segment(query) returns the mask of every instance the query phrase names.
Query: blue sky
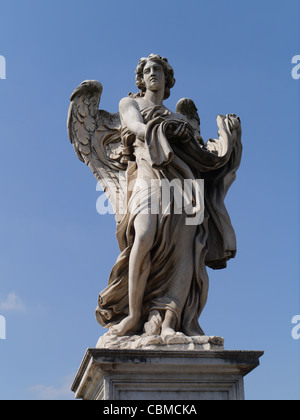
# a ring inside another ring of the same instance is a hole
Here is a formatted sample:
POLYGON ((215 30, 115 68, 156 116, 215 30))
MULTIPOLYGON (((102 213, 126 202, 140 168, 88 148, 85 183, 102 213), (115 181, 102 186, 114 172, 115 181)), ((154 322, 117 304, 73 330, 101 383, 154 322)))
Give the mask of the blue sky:
POLYGON ((66 125, 70 94, 84 79, 100 80, 104 88, 100 107, 111 112, 117 112, 119 100, 135 89, 134 71, 139 58, 153 52, 167 57, 174 68, 176 83, 166 104, 172 110, 181 97, 192 97, 198 108, 204 140, 217 135, 216 114, 237 113, 242 120, 244 152, 241 166, 226 201, 237 236, 238 254, 225 271, 209 271, 210 281, 209 299, 200 323, 207 334, 225 336, 225 349, 265 350, 260 366, 245 378, 246 399, 300 399, 300 341, 291 337, 293 315, 300 314, 299 285, 299 81, 292 78, 292 57, 300 54, 299 35, 299 1, 257 0, 250 1, 154 0, 150 2, 128 1, 73 1, 0 0, 0 54, 6 58, 6 80, 0 80, 0 141, 2 153, 0 168, 1 205, 0 232, 0 314, 6 318, 6 340, 0 340, 0 399, 73 399, 69 388, 86 349, 94 346, 104 331, 93 318, 98 294, 106 285, 110 271, 118 255, 114 217, 96 213, 96 202, 99 195, 92 173, 78 160, 68 139, 66 125))

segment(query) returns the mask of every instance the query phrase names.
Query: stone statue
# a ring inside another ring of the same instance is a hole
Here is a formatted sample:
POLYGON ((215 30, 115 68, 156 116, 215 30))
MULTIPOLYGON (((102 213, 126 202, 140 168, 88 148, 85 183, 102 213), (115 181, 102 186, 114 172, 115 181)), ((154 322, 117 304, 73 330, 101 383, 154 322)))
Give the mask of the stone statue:
POLYGON ((174 72, 167 59, 152 53, 149 57, 140 59, 136 71, 136 84, 140 91, 120 100, 118 113, 114 114, 98 109, 103 87, 98 81, 85 81, 72 93, 68 119, 69 137, 80 160, 87 164, 105 191, 115 212, 117 227, 116 233, 120 250, 120 254, 111 272, 108 285, 99 295, 96 317, 101 326, 109 328, 109 335, 122 337, 137 334, 145 336, 159 336, 163 339, 179 333, 189 337, 205 335, 197 322, 206 303, 209 283, 206 266, 215 269, 225 268, 227 261, 235 256, 236 250, 235 234, 224 203, 225 196, 234 179, 240 163, 242 150, 240 119, 234 114, 217 117, 219 139, 209 139, 205 144, 200 134, 200 121, 194 101, 184 98, 178 102, 175 113, 165 107, 163 101, 168 97, 175 82, 174 72), (182 195, 182 212, 178 211, 176 186, 183 191, 186 180, 191 180, 189 194, 182 195), (203 198, 196 187, 196 180, 204 180, 203 198), (162 185, 172 185, 168 192, 168 199, 163 198, 162 185), (199 214, 199 199, 202 204, 202 217, 195 222, 197 204, 199 214))

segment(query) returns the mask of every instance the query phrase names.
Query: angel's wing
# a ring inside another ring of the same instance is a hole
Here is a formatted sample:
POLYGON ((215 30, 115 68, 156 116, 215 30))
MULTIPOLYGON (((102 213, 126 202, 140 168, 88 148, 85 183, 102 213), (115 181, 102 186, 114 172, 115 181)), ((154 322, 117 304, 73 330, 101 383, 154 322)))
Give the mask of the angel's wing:
POLYGON ((198 113, 198 111, 193 100, 187 98, 183 98, 178 101, 178 102, 176 106, 176 113, 178 113, 184 115, 188 120, 192 126, 195 132, 195 136, 198 141, 202 144, 204 144, 203 140, 200 133, 200 119, 198 113))
POLYGON ((98 109, 103 88, 100 82, 92 80, 82 82, 80 86, 75 89, 70 99, 71 103, 69 108, 68 119, 68 133, 71 142, 79 159, 87 164, 106 193, 114 211, 117 223, 121 220, 125 212, 125 206, 126 182, 125 175, 126 165, 122 161, 121 125, 119 113, 112 114, 103 110, 98 109))

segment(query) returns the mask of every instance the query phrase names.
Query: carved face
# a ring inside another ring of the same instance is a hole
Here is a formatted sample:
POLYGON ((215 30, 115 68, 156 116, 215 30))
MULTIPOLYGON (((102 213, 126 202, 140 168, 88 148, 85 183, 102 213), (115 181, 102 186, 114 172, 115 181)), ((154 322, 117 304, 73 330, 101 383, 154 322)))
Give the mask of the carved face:
POLYGON ((143 77, 146 89, 147 90, 156 91, 160 90, 164 90, 165 86, 165 78, 164 71, 162 65, 157 62, 150 60, 148 60, 143 70, 143 77))

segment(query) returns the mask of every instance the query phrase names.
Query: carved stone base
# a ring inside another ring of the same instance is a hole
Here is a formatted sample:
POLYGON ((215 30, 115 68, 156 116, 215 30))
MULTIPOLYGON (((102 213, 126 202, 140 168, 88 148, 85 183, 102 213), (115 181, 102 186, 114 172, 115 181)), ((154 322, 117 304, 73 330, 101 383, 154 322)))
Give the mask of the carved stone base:
MULTIPOLYGON (((244 382, 243 377, 259 365, 259 358, 263 353, 258 351, 190 350, 171 350, 161 345, 158 350, 140 349, 114 349, 99 348, 87 350, 71 389, 75 392, 75 397, 87 400, 170 400, 174 401, 183 400, 244 400, 244 382)), ((187 346, 193 343, 181 344, 187 346)))
POLYGON ((173 335, 170 335, 163 338, 158 335, 149 336, 148 334, 120 337, 107 333, 99 338, 96 348, 109 349, 129 349, 133 350, 137 349, 166 351, 167 350, 181 351, 182 350, 188 351, 197 350, 224 350, 224 340, 222 337, 210 336, 198 336, 190 337, 178 332, 173 335))

